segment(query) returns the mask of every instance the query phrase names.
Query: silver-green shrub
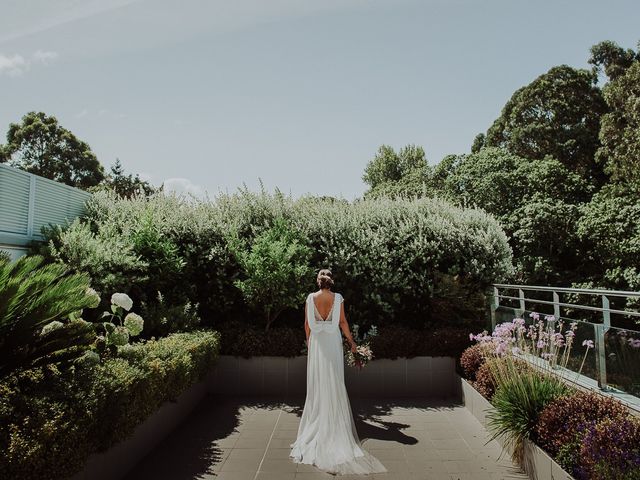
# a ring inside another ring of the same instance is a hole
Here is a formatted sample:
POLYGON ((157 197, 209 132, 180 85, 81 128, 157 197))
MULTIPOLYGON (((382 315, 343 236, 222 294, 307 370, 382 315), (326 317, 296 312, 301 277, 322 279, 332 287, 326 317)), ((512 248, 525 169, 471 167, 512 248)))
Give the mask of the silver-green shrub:
MULTIPOLYGON (((94 255, 97 249, 75 244, 91 244, 97 238, 104 242, 112 241, 106 252, 118 250, 131 255, 110 255, 109 262, 93 264, 93 284, 99 290, 101 279, 115 279, 121 271, 139 272, 134 281, 110 286, 110 290, 128 291, 133 295, 147 295, 142 301, 156 297, 159 284, 171 287, 173 301, 199 303, 201 316, 208 322, 213 318, 247 317, 250 313, 239 290, 234 284, 244 273, 229 248, 228 238, 240 238, 250 249, 253 240, 281 219, 305 237, 312 250, 310 265, 312 269, 331 268, 336 278, 336 289, 344 294, 350 318, 363 326, 386 320, 397 320, 412 323, 438 322, 439 318, 431 318, 434 284, 442 274, 461 279, 478 289, 512 275, 511 251, 504 232, 494 218, 480 210, 458 208, 442 200, 430 199, 372 199, 350 202, 328 198, 305 197, 296 200, 281 193, 253 192, 243 189, 234 194, 222 195, 210 202, 193 202, 170 196, 159 195, 122 200, 108 193, 97 193, 89 203, 87 219, 51 238, 51 252, 58 260, 75 265, 85 265, 90 261, 81 254, 94 255), (154 240, 170 246, 171 254, 159 260, 152 254, 165 248, 152 246, 144 251, 135 243, 137 232, 150 226, 154 229, 154 240)), ((310 274, 308 280, 298 285, 301 293, 315 288, 315 274, 310 274)))

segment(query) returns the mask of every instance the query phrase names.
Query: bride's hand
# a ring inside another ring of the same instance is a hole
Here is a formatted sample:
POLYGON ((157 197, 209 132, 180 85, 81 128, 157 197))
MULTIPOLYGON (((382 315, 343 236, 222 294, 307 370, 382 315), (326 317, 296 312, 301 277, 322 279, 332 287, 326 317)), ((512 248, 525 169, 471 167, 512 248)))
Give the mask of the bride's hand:
POLYGON ((356 353, 357 349, 357 346, 355 342, 352 342, 351 345, 351 351, 352 353, 356 353))

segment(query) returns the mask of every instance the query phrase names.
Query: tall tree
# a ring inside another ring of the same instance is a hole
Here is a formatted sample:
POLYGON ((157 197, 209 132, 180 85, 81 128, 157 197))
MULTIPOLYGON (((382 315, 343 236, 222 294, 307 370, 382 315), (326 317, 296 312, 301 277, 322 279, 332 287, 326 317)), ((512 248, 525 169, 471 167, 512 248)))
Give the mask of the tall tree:
POLYGON ((419 195, 428 181, 431 170, 422 147, 414 145, 408 145, 402 148, 397 152, 390 146, 382 145, 373 160, 369 162, 364 171, 363 180, 370 188, 366 196, 373 196, 388 195, 393 196, 406 194, 419 195))
POLYGON ((103 168, 90 148, 88 144, 80 140, 72 133, 60 125, 55 117, 49 116, 42 112, 29 112, 23 117, 21 122, 10 124, 5 145, 0 145, 0 162, 7 162, 11 165, 32 173, 76 187, 86 189, 100 183, 105 177, 103 168))
POLYGON ((596 159, 615 182, 640 182, 640 54, 636 54, 631 50, 624 50, 612 42, 602 42, 593 47, 590 61, 598 72, 602 68, 610 80, 603 88, 604 98, 608 106, 608 111, 601 120, 600 141, 602 145, 596 153, 596 159))
POLYGON ((153 194, 157 190, 148 182, 140 179, 139 175, 126 174, 124 169, 119 159, 115 159, 117 160, 111 168, 104 181, 97 189, 105 188, 113 190, 120 196, 126 198, 131 198, 136 195, 140 194, 146 196, 153 194))
POLYGON ((457 156, 447 156, 434 170, 434 191, 456 203, 479 207, 492 214, 500 221, 510 239, 519 281, 546 284, 566 284, 574 278, 581 261, 580 256, 581 246, 575 232, 579 214, 579 206, 590 198, 593 188, 585 179, 555 159, 547 157, 537 161, 531 161, 495 147, 486 147, 476 153, 457 156))
POLYGON ((598 135, 600 128, 600 119, 607 109, 600 90, 597 85, 597 75, 593 72, 563 65, 552 68, 529 84, 516 91, 503 109, 500 116, 488 130, 484 145, 502 147, 514 154, 529 159, 537 160, 550 156, 564 164, 569 170, 577 172, 597 184, 603 184, 606 179, 601 168, 593 159, 599 144, 598 135))

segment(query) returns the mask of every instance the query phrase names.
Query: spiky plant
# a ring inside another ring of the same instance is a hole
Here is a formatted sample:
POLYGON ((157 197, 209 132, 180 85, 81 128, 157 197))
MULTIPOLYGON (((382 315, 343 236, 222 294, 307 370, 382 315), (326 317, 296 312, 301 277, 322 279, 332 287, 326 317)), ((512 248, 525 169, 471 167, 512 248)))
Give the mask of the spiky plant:
POLYGON ((67 360, 81 354, 96 339, 93 325, 76 317, 77 312, 88 307, 95 307, 97 295, 89 289, 89 277, 84 274, 70 274, 62 264, 46 264, 42 256, 25 256, 12 263, 7 257, 1 256, 0 261, 0 378, 17 369, 53 362, 67 360))
POLYGON ((544 408, 551 402, 569 393, 570 389, 560 378, 534 368, 508 355, 488 363, 496 384, 496 390, 491 400, 494 410, 487 415, 489 429, 493 439, 501 437, 512 453, 513 459, 522 465, 524 440, 534 440, 539 417, 544 408))

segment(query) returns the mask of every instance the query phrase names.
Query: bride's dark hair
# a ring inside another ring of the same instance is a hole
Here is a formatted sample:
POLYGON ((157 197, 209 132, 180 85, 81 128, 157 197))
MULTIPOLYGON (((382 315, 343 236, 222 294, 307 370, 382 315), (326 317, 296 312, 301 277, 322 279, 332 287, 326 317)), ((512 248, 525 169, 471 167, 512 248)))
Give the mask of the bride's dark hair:
POLYGON ((332 272, 328 269, 322 269, 318 272, 317 279, 317 283, 320 289, 330 289, 334 284, 332 272))

